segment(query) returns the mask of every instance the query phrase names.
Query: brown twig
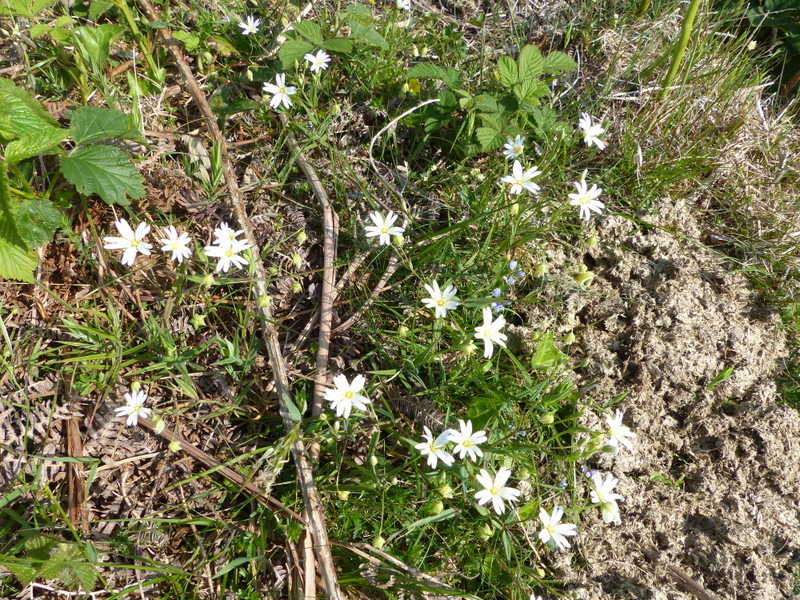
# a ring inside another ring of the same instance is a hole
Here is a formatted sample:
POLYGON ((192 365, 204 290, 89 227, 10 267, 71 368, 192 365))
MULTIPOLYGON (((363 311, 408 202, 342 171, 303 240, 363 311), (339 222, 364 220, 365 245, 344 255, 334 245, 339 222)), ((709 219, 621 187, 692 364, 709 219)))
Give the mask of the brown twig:
MULTIPOLYGON (((303 329, 291 345, 289 345, 288 350, 285 354, 289 356, 296 356, 299 351, 310 337, 310 333, 317 324, 320 316, 319 311, 315 311, 311 318, 307 321, 303 329)), ((369 253, 363 252, 355 257, 350 263, 348 268, 342 276, 336 283, 332 301, 335 304, 339 295, 344 288, 351 279, 356 270, 363 264, 369 253)))
MULTIPOLYGON (((246 238, 253 248, 258 248, 246 211, 244 198, 230 160, 224 138, 217 124, 217 119, 210 107, 204 93, 196 81, 179 45, 167 28, 158 28, 157 32, 175 62, 183 83, 203 116, 208 133, 221 150, 223 171, 230 204, 236 219, 246 238)), ((311 530, 314 540, 314 546, 327 600, 342 600, 343 595, 340 589, 330 547, 322 504, 313 479, 313 472, 303 440, 296 440, 291 448, 308 517, 307 525, 311 530)), ((287 432, 295 429, 298 425, 289 408, 294 406, 290 391, 286 366, 281 352, 277 329, 270 307, 266 270, 259 256, 255 253, 252 263, 254 273, 252 287, 272 370, 279 403, 279 410, 287 432)), ((138 0, 139 4, 151 22, 159 21, 159 16, 150 0, 138 0)))
POLYGON ((212 469, 221 476, 235 484, 254 496, 260 502, 275 512, 279 512, 304 525, 306 521, 301 515, 287 507, 277 499, 264 492, 259 488, 248 481, 244 476, 233 469, 223 465, 217 460, 166 427, 159 432, 151 419, 139 417, 138 423, 170 443, 175 442, 190 456, 207 467, 212 469))
MULTIPOLYGON (((289 121, 285 114, 281 113, 280 119, 286 133, 287 142, 296 162, 305 175, 320 205, 323 221, 323 263, 319 318, 318 350, 316 357, 316 373, 311 415, 318 416, 323 412, 323 396, 327 383, 327 372, 333 312, 333 304, 336 284, 334 267, 336 255, 337 219, 329 198, 316 172, 305 158, 297 140, 289 128, 289 121)), ((311 448, 311 457, 315 459, 320 449, 316 445, 311 448)))

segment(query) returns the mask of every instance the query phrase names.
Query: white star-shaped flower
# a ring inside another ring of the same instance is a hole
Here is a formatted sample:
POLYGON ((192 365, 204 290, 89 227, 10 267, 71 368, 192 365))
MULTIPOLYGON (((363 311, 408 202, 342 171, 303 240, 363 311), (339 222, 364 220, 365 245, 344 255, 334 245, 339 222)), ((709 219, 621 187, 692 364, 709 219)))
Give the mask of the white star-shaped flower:
POLYGON ((398 9, 409 11, 411 8, 411 0, 396 0, 396 5, 398 9))
POLYGON ((546 544, 552 539, 558 549, 565 550, 572 548, 565 537, 577 535, 576 524, 560 523, 564 512, 561 507, 555 506, 551 515, 544 508, 540 508, 539 518, 543 526, 538 535, 539 539, 546 544))
POLYGON ((453 454, 459 454, 459 458, 463 460, 468 454, 473 461, 475 461, 484 454, 479 447, 479 444, 486 442, 488 439, 484 430, 473 432, 472 420, 464 421, 459 419, 459 430, 450 429, 449 439, 457 445, 453 449, 453 454))
POLYGON ((514 138, 508 138, 503 151, 504 156, 509 159, 515 159, 521 157, 524 153, 524 147, 525 137, 518 135, 514 138))
POLYGON ((427 308, 435 308, 435 318, 445 318, 448 310, 452 310, 459 306, 460 301, 456 294, 457 290, 454 286, 449 285, 443 290, 440 289, 438 282, 434 280, 431 285, 423 285, 431 297, 421 299, 423 303, 427 308))
POLYGON ((242 267, 248 264, 248 259, 239 254, 252 246, 246 240, 234 240, 226 243, 219 242, 218 245, 210 245, 205 247, 205 252, 208 257, 213 257, 219 259, 215 271, 227 272, 231 267, 238 268, 242 267))
POLYGON ((134 231, 125 219, 121 219, 115 222, 116 227, 120 234, 120 237, 104 237, 104 248, 112 250, 116 250, 120 249, 124 251, 120 262, 124 265, 132 266, 138 253, 150 256, 152 245, 143 241, 145 236, 150 232, 150 226, 145 223, 140 223, 134 231))
POLYGON ((541 171, 535 166, 524 172, 520 161, 515 160, 512 167, 512 175, 508 175, 501 178, 501 182, 512 184, 508 192, 512 194, 520 194, 524 188, 531 193, 537 193, 541 187, 531 181, 535 177, 541 174, 541 171))
POLYGON ((328 64, 332 58, 323 50, 319 50, 316 54, 309 53, 304 55, 304 59, 309 63, 309 68, 311 72, 316 72, 327 69, 328 64))
POLYGON ((500 331, 506 324, 505 318, 501 315, 494 320, 492 318, 492 309, 489 307, 484 307, 482 311, 484 323, 480 326, 475 328, 475 333, 474 337, 483 341, 485 345, 484 358, 491 358, 493 351, 493 344, 497 344, 503 347, 506 347, 507 336, 500 331))
POLYGON ((263 88, 264 92, 271 94, 270 106, 276 110, 282 103, 285 108, 289 108, 293 105, 290 96, 296 93, 296 87, 292 86, 287 86, 285 82, 285 73, 280 73, 275 75, 275 84, 267 82, 263 84, 263 88))
POLYGON ((505 487, 505 484, 511 476, 511 471, 505 467, 501 467, 497 472, 494 478, 483 468, 476 477, 477 481, 485 488, 475 493, 475 497, 478 501, 478 505, 483 505, 491 501, 495 511, 499 516, 505 512, 505 507, 504 500, 511 502, 517 502, 521 492, 515 488, 505 487))
POLYGON ((427 463, 431 468, 436 469, 439 459, 447 466, 452 465, 455 459, 451 454, 444 450, 445 446, 449 441, 450 430, 444 430, 435 440, 428 426, 423 426, 424 431, 423 435, 426 440, 415 445, 415 448, 419 450, 423 456, 428 456, 427 463))
POLYGON ((633 448, 633 443, 629 440, 638 436, 622 423, 624 414, 621 410, 617 409, 614 417, 607 415, 605 416, 608 427, 608 432, 609 438, 606 445, 613 447, 614 452, 618 451, 620 444, 631 451, 633 448))
POLYGON ((242 34, 246 36, 248 35, 257 33, 259 28, 261 24, 261 20, 249 15, 244 22, 238 22, 238 26, 242 29, 242 34))
POLYGON ((606 523, 621 523, 621 520, 617 503, 618 500, 624 500, 623 496, 613 492, 614 489, 618 483, 618 479, 614 477, 611 473, 607 473, 605 480, 600 472, 593 472, 591 478, 593 488, 590 492, 591 501, 600 507, 603 520, 606 523))
POLYGON ((186 233, 179 234, 174 226, 169 226, 162 229, 166 237, 159 240, 162 244, 161 249, 164 252, 172 252, 171 259, 176 261, 180 264, 191 256, 192 252, 190 245, 192 241, 190 236, 186 233))
POLYGON ((129 426, 136 426, 138 422, 138 417, 148 418, 152 411, 148 408, 143 407, 147 399, 147 395, 143 390, 123 394, 127 405, 115 408, 116 416, 127 416, 126 423, 129 426))
POLYGON ((606 146, 605 142, 597 137, 605 133, 605 131, 600 122, 596 123, 593 123, 593 119, 589 114, 589 113, 583 112, 579 120, 579 128, 583 131, 584 141, 588 146, 595 145, 599 150, 603 150, 606 146))
POLYGON ((374 211, 369 215, 374 225, 370 226, 365 226, 365 232, 367 237, 374 237, 379 236, 379 245, 389 245, 391 242, 391 236, 404 234, 405 229, 400 226, 393 226, 399 216, 390 210, 385 219, 380 212, 374 211))
POLYGON ((579 214, 580 218, 586 221, 590 219, 592 211, 600 214, 605 204, 597 199, 602 192, 602 188, 599 188, 595 183, 589 190, 585 180, 586 171, 584 171, 582 178, 574 183, 578 193, 568 194, 570 205, 579 207, 579 214))
POLYGON ((352 383, 348 381, 345 375, 341 374, 334 377, 334 382, 335 388, 330 388, 325 391, 324 398, 331 402, 331 407, 336 413, 337 417, 349 418, 353 407, 363 411, 367 409, 366 405, 372 402, 362 393, 366 382, 364 375, 358 375, 353 379, 352 383))
POLYGON ((218 245, 228 245, 234 242, 238 241, 238 236, 245 232, 242 230, 235 230, 229 226, 226 222, 222 222, 219 226, 214 229, 213 233, 215 240, 218 245))

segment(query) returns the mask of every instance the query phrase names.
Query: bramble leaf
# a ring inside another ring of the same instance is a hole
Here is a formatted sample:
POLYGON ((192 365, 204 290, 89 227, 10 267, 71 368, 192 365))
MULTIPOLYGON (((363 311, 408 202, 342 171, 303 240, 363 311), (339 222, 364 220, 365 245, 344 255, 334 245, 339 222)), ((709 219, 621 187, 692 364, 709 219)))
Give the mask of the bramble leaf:
POLYGON ((365 43, 385 50, 389 50, 389 44, 374 27, 362 24, 360 21, 355 18, 351 18, 348 22, 351 30, 351 37, 365 43))
POLYGON ((35 134, 46 128, 59 126, 58 122, 25 90, 7 79, 0 78, 0 120, 3 124, 4 137, 20 137, 30 134, 35 134), (13 136, 5 135, 7 128, 13 132, 13 136))
POLYGON ((543 62, 543 71, 547 74, 557 74, 566 71, 574 71, 577 69, 577 65, 574 60, 564 53, 559 51, 554 51, 545 56, 543 62))
POLYGON ((428 79, 433 79, 442 81, 452 88, 456 88, 460 86, 461 80, 461 73, 457 70, 451 67, 444 67, 431 63, 419 63, 410 69, 406 75, 407 78, 428 79))
POLYGON ((304 20, 296 23, 292 26, 295 31, 310 42, 316 46, 321 46, 323 42, 323 38, 321 30, 318 24, 308 20, 304 20))
POLYGON ((302 40, 290 40, 285 42, 278 52, 278 56, 282 64, 283 71, 285 71, 292 67, 296 61, 301 60, 305 54, 312 52, 314 49, 314 45, 302 40))
POLYGON ((501 56, 498 61, 498 69, 500 76, 500 80, 503 85, 507 87, 512 87, 519 79, 517 64, 508 56, 501 56))
POLYGON ((61 167, 63 175, 82 194, 87 195, 96 194, 109 204, 128 204, 126 194, 136 199, 144 197, 143 179, 125 153, 118 148, 105 145, 94 145, 79 148, 68 155, 61 157, 61 167))
POLYGON ((320 48, 334 52, 344 54, 350 54, 353 50, 353 46, 351 41, 345 38, 333 38, 323 42, 320 48))
POLYGON ((70 131, 75 142, 84 145, 107 139, 118 138, 137 139, 141 137, 139 133, 133 125, 131 117, 123 112, 117 110, 98 107, 82 106, 75 111, 71 120, 70 131))
POLYGON ((49 126, 34 134, 27 134, 12 141, 6 146, 5 157, 9 162, 18 162, 22 160, 36 156, 55 153, 61 142, 69 137, 69 131, 59 127, 51 127, 49 126))
POLYGON ((62 218, 61 214, 50 201, 43 198, 36 198, 23 201, 13 210, 18 233, 29 248, 37 248, 51 240, 54 232, 61 224, 62 218))
POLYGON ((521 50, 517 59, 518 71, 518 77, 520 82, 524 82, 533 81, 537 79, 542 75, 544 62, 540 51, 538 47, 530 45, 525 45, 521 50))

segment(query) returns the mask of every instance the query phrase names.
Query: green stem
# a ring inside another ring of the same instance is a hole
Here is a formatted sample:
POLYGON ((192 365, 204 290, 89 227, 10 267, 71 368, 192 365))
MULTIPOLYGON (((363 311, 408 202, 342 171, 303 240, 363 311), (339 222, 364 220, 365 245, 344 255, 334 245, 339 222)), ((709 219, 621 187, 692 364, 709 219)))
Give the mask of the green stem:
POLYGON ((692 28, 700 5, 700 0, 691 0, 682 24, 681 35, 678 44, 675 49, 669 69, 658 97, 660 101, 665 95, 667 90, 671 85, 678 71, 691 35, 692 28))
POLYGON ((121 12, 126 22, 127 26, 145 58, 147 62, 150 72, 150 77, 155 81, 159 81, 158 77, 159 69, 155 61, 150 43, 137 26, 135 16, 127 4, 126 0, 110 0, 121 12))
POLYGON ((640 0, 639 5, 635 14, 635 18, 639 19, 643 17, 649 8, 652 0, 640 0))

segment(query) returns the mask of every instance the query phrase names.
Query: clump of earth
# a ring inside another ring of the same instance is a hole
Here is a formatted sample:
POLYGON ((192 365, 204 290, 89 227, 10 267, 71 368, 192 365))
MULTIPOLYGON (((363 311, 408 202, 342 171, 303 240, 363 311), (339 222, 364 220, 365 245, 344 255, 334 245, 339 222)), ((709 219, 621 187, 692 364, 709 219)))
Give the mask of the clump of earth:
MULTIPOLYGON (((624 394, 615 408, 623 409, 625 423, 638 435, 634 449, 596 455, 588 463, 589 468, 613 473, 620 481, 622 524, 603 524, 599 510, 584 511, 577 555, 556 557, 555 564, 574 598, 655 600, 794 599, 800 553, 800 418, 795 409, 780 403, 775 382, 788 352, 777 314, 766 308, 732 264, 697 242, 700 235, 690 205, 667 203, 651 221, 652 227, 644 227, 624 218, 610 216, 597 220, 597 245, 574 255, 554 258, 550 277, 544 288, 544 302, 527 308, 528 326, 563 334, 572 330, 577 337, 569 352, 578 366, 578 386, 589 387, 583 400, 605 407, 624 394), (583 262, 596 277, 585 290, 571 278, 583 262)), ((584 425, 599 431, 606 427, 601 418, 587 410, 584 425)))

